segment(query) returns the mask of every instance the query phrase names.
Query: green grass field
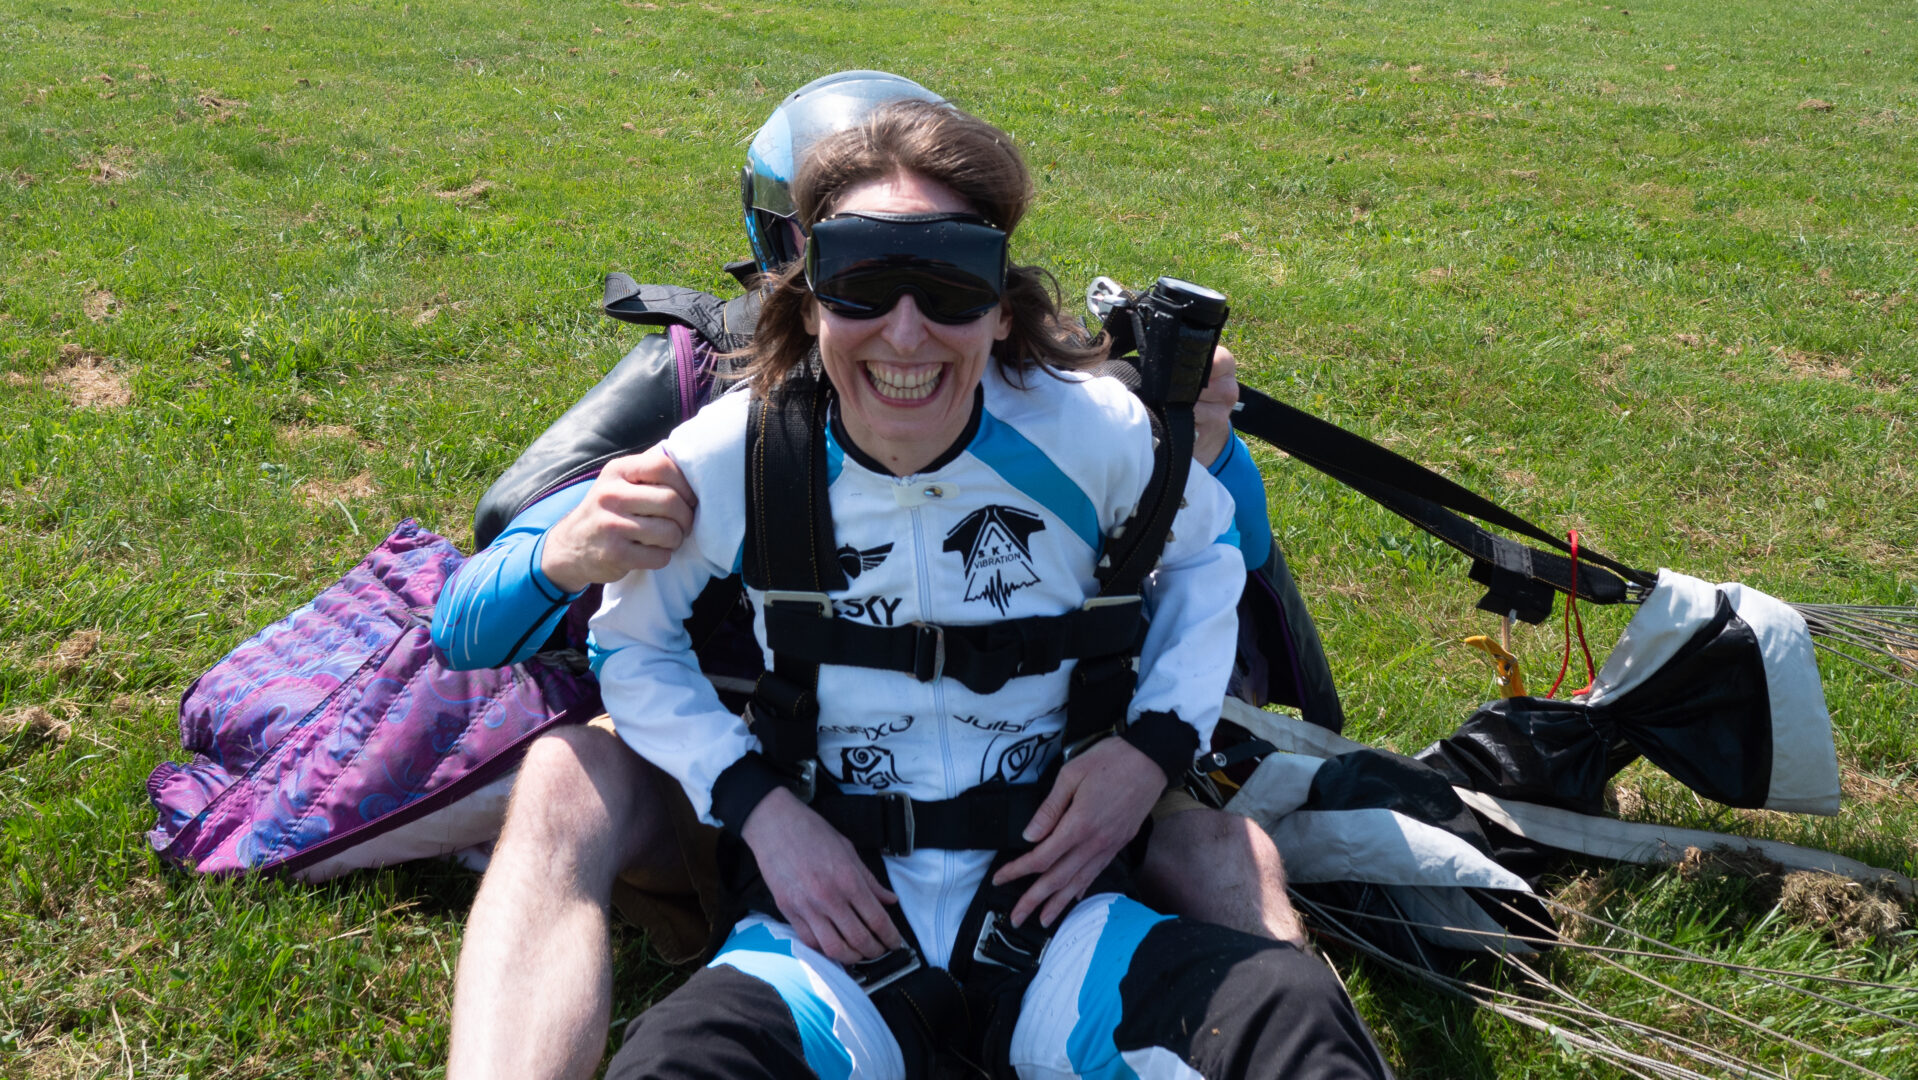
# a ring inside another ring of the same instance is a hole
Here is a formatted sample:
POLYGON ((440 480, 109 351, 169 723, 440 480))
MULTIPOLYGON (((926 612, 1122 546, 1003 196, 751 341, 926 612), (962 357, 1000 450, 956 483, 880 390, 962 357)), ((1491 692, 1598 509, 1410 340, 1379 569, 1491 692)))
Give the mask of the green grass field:
MULTIPOLYGON (((1169 272, 1230 293, 1244 380, 1396 448, 1628 562, 1747 582, 1788 599, 1918 605, 1918 14, 1908 3, 1732 0, 1715 4, 1392 0, 1194 5, 849 2, 198 3, 142 8, 11 0, 0 11, 0 850, 0 1076, 437 1076, 470 875, 437 865, 358 875, 327 886, 203 881, 160 867, 146 849, 145 774, 178 750, 173 711, 182 687, 246 635, 312 596, 407 515, 467 545, 474 499, 529 441, 636 340, 595 311, 603 272, 719 289, 723 261, 744 255, 734 178, 749 135, 785 92, 824 72, 866 65, 907 73, 1016 134, 1042 192, 1016 247, 1076 292, 1097 272, 1139 284, 1169 272)), ((1893 1019, 1799 1001, 1707 968, 1660 975, 1774 1033, 1748 1033, 1587 957, 1558 957, 1553 974, 1589 1001, 1736 1051, 1792 1076, 1858 1075, 1776 1035, 1838 1051, 1886 1076, 1918 1077, 1914 915, 1867 941, 1748 875, 1568 867, 1547 884, 1587 910, 1722 959, 1892 982, 1910 991, 1830 990, 1893 1019)), ((1491 628, 1459 559, 1361 498, 1290 462, 1267 460, 1275 527, 1321 625, 1356 737, 1411 751, 1454 728, 1492 689, 1487 665, 1457 640, 1491 628)), ((1827 665, 1849 805, 1829 821, 1717 809, 1640 765, 1620 778, 1629 815, 1802 842, 1918 875, 1918 690, 1827 665)), ((1576 1051, 1332 953, 1405 1077, 1584 1076, 1603 1069, 1576 1051)), ((630 1017, 678 978, 622 930, 616 1017, 630 1017)), ((1554 624, 1519 635, 1529 677, 1549 684, 1560 642, 1554 624)), ((1587 618, 1601 660, 1628 613, 1599 610, 1587 618)))

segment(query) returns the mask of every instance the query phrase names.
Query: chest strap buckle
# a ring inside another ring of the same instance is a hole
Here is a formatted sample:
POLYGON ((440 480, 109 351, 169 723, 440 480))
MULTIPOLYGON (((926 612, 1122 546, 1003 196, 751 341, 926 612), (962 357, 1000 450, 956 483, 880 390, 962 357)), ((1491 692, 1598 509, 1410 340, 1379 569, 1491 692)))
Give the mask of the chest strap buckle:
POLYGON ((919 622, 913 624, 915 629, 913 676, 921 682, 935 681, 943 677, 947 657, 945 627, 938 625, 919 622))

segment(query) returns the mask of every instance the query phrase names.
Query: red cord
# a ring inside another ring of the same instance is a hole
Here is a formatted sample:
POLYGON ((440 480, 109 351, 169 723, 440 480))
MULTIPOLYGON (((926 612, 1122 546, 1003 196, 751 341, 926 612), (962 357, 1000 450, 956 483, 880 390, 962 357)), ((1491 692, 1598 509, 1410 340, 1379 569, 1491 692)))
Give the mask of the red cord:
POLYGON ((1583 630, 1582 619, 1577 610, 1578 534, 1576 530, 1569 530, 1568 535, 1570 546, 1571 568, 1570 582, 1572 590, 1568 596, 1565 617, 1565 640, 1560 672, 1546 695, 1547 699, 1555 697, 1569 669, 1573 631, 1575 624, 1578 641, 1587 667, 1588 679, 1586 686, 1573 692, 1572 696, 1589 693, 1595 683, 1595 668, 1589 647, 1583 630))

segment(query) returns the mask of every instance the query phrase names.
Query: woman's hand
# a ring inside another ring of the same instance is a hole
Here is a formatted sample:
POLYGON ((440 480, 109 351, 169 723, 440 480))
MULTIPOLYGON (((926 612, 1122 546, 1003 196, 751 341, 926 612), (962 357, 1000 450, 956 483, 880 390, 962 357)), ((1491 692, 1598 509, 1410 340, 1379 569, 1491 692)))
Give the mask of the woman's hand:
POLYGON ((781 912, 802 942, 843 965, 876 958, 904 943, 884 906, 898 903, 895 895, 881 886, 860 859, 850 841, 785 788, 776 788, 757 804, 740 832, 755 856, 760 870, 781 912))
POLYGON ((1231 422, 1234 406, 1237 402, 1239 386, 1236 376, 1236 360, 1228 350, 1221 346, 1215 348, 1210 378, 1194 405, 1195 427, 1194 460, 1203 467, 1210 467, 1224 450, 1231 435, 1231 422))
POLYGON ((656 569, 666 564, 691 529, 697 501, 676 464, 658 446, 639 454, 616 458, 607 463, 581 503, 548 531, 541 555, 541 570, 553 584, 569 593, 618 580, 634 569, 656 569))
POLYGON ((1034 873, 1039 875, 1015 904, 1010 917, 1016 927, 1038 909, 1042 924, 1051 926, 1135 835, 1167 785, 1166 775, 1155 762, 1123 739, 1111 737, 1098 742, 1063 766, 1056 782, 1023 834, 1036 848, 1001 868, 992 880, 996 886, 1034 873))

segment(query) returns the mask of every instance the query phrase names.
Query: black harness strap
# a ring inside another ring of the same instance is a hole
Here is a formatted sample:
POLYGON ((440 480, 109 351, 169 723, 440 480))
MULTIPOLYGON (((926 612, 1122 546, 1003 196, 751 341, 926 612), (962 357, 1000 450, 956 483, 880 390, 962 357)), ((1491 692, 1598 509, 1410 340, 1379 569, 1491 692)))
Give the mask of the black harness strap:
MULTIPOLYGON (((1184 491, 1192 460, 1195 420, 1190 406, 1169 405, 1150 410, 1155 443, 1154 467, 1136 510, 1113 537, 1095 572, 1100 583, 1099 599, 1093 603, 1138 599, 1147 575, 1157 566, 1166 543, 1172 538, 1171 526, 1184 502, 1184 491)), ((1072 671, 1064 736, 1065 756, 1071 757, 1105 736, 1122 733, 1138 677, 1133 662, 1139 645, 1082 660, 1072 671)))
MULTIPOLYGON (((1471 577, 1490 589, 1478 607, 1502 615, 1515 610, 1523 621, 1536 623, 1549 616, 1555 592, 1573 593, 1571 549, 1565 541, 1480 495, 1404 457, 1326 421, 1242 385, 1240 393, 1244 407, 1234 425, 1375 500, 1473 559, 1471 577), (1541 551, 1496 535, 1460 515, 1467 515, 1546 544, 1566 554, 1541 551)), ((1655 576, 1580 546, 1576 595, 1595 603, 1618 603, 1637 599, 1656 582, 1655 576)))
POLYGON ((993 694, 1012 678, 1056 671, 1063 660, 1127 653, 1137 649, 1142 622, 1137 600, 1129 597, 1122 602, 1095 606, 1055 616, 1030 617, 983 625, 942 626, 920 623, 889 628, 823 615, 818 609, 789 603, 766 611, 767 643, 777 657, 906 673, 925 683, 943 677, 953 678, 978 694, 993 694))
POLYGON ((917 801, 900 794, 848 795, 825 786, 817 793, 811 807, 862 850, 875 849, 886 855, 904 856, 918 848, 999 851, 1025 845, 1021 834, 1044 799, 1049 785, 993 783, 972 788, 949 800, 917 801))
MULTIPOLYGON (((767 613, 795 608, 830 617, 828 591, 845 589, 845 578, 836 561, 826 481, 825 418, 827 386, 811 374, 794 374, 769 395, 755 399, 750 409, 746 465, 747 519, 741 572, 747 584, 764 592, 767 613)), ((816 696, 819 662, 776 652, 773 665, 756 683, 747 719, 773 764, 798 779, 803 797, 811 791, 816 767, 818 704, 816 696)))

